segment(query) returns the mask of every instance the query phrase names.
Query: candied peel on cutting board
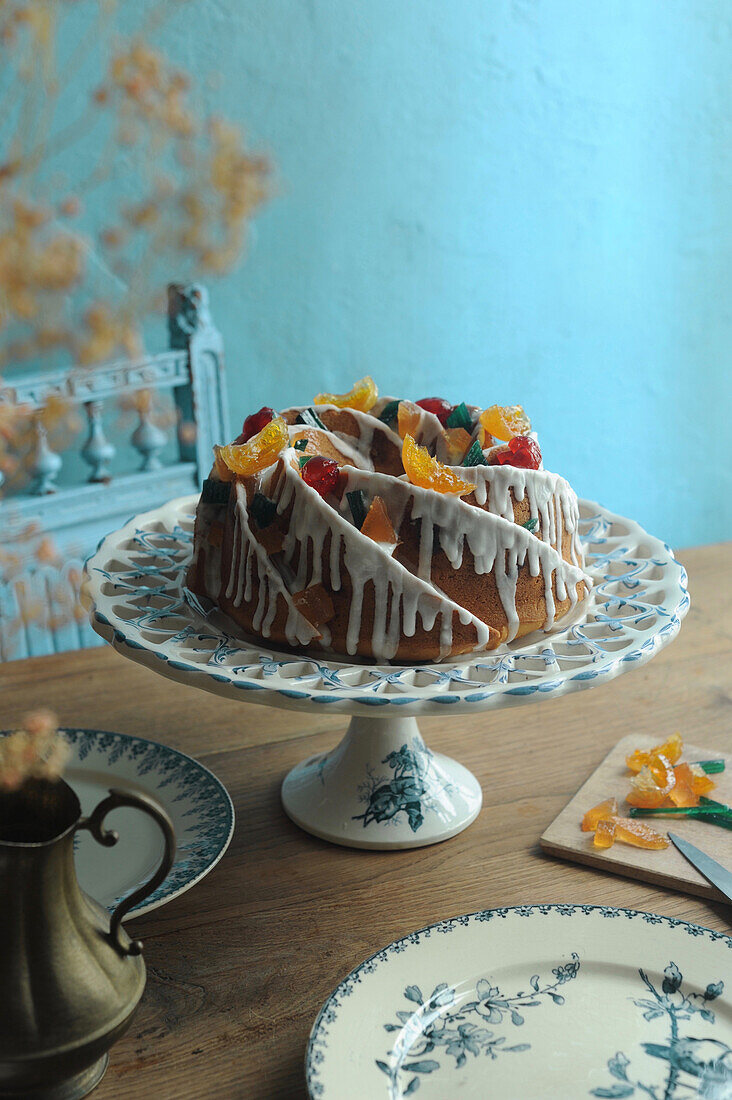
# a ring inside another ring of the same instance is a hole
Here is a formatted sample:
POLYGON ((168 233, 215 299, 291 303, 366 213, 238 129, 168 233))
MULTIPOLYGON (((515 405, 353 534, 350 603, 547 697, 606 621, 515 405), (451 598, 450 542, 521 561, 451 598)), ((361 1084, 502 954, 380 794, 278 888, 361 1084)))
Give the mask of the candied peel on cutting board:
MULTIPOLYGON (((636 749, 650 749, 666 739, 661 731, 655 735, 630 734, 614 747, 540 838, 541 847, 548 854, 618 874, 719 901, 722 895, 671 845, 663 850, 645 850, 617 844, 607 849, 593 848, 593 833, 580 831, 580 823, 586 811, 614 795, 617 799, 619 815, 627 816, 630 808, 625 801, 631 776, 624 759, 636 749)), ((665 834, 669 829, 697 846, 726 867, 732 868, 732 831, 679 815, 643 819, 657 832, 665 834)), ((726 771, 712 776, 717 785, 711 797, 728 805, 732 804, 732 755, 691 743, 684 737, 683 761, 726 759, 726 771)))

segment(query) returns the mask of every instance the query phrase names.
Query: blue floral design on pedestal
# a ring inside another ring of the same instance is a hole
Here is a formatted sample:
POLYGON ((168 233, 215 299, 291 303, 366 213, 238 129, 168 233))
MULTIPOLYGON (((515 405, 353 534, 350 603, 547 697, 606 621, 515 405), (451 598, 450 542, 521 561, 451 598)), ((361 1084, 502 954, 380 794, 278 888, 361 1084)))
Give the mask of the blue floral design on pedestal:
POLYGON ((486 977, 476 982, 477 999, 453 1006, 456 990, 444 983, 437 986, 425 1001, 419 986, 409 984, 404 991, 405 998, 416 1005, 416 1009, 396 1011, 397 1022, 384 1024, 385 1031, 398 1033, 398 1039, 388 1056, 390 1061, 376 1060, 376 1065, 389 1078, 392 1098, 408 1096, 416 1092, 420 1084, 419 1075, 436 1073, 445 1068, 461 1069, 470 1056, 477 1058, 482 1055, 494 1060, 501 1054, 526 1052, 532 1048, 530 1043, 507 1044, 505 1035, 498 1034, 494 1028, 508 1022, 515 1027, 523 1026, 525 1010, 550 1002, 563 1006, 565 998, 557 989, 577 977, 580 967, 579 956, 573 952, 570 961, 553 969, 553 981, 542 982, 538 973, 530 977, 528 989, 507 996, 486 977), (438 1052, 440 1059, 424 1056, 438 1052), (455 1063, 445 1062, 444 1056, 453 1058, 455 1063))
POLYGON ((673 960, 665 969, 660 993, 642 968, 638 973, 652 997, 633 1000, 634 1005, 643 1010, 643 1018, 648 1022, 666 1017, 669 1027, 668 1043, 662 1044, 650 1042, 640 1044, 647 1055, 666 1063, 665 1081, 655 1084, 635 1078, 631 1060, 621 1050, 608 1060, 607 1067, 611 1076, 616 1079, 614 1083, 591 1090, 590 1095, 608 1100, 619 1100, 634 1096, 646 1096, 654 1100, 679 1100, 691 1096, 697 1096, 706 1100, 732 1100, 732 1048, 720 1040, 680 1035, 680 1024, 697 1016, 708 1024, 715 1025, 715 1012, 708 1006, 723 993, 724 983, 720 980, 707 986, 703 993, 684 994, 682 989, 683 977, 673 960))
MULTIPOLYGON (((369 768, 369 776, 359 787, 359 801, 368 804, 363 814, 353 815, 353 820, 363 820, 364 828, 373 822, 382 823, 396 819, 401 812, 405 814, 412 832, 416 833, 424 821, 424 812, 434 804, 434 795, 430 794, 428 774, 432 765, 433 754, 419 737, 412 737, 410 748, 405 742, 399 749, 389 752, 381 762, 391 768, 394 774, 391 778, 381 775, 375 775, 369 768)), ((449 792, 452 786, 446 783, 441 789, 449 792)))

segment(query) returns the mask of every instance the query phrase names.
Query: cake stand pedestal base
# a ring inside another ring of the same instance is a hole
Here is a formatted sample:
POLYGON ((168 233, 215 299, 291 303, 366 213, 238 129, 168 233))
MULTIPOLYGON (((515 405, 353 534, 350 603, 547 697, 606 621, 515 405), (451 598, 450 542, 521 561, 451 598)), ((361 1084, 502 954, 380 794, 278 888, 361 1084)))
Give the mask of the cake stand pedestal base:
POLYGON ((375 718, 353 716, 342 742, 332 751, 314 756, 293 768, 282 784, 282 804, 289 817, 302 829, 318 837, 344 846, 382 850, 420 847, 449 839, 470 825, 480 811, 483 795, 478 781, 465 767, 448 757, 430 752, 423 741, 415 717, 375 718))

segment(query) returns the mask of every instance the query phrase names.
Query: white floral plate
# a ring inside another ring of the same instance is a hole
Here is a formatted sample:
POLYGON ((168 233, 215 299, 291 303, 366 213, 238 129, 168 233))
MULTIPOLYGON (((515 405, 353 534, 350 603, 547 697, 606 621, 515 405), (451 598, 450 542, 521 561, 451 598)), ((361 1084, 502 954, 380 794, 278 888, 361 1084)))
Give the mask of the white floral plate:
MULTIPOLYGON (((132 909, 127 919, 149 912, 189 889, 216 865, 228 847, 234 828, 234 809, 228 793, 217 777, 196 760, 167 746, 135 736, 96 730, 64 729, 73 751, 63 776, 78 795, 84 815, 90 813, 112 787, 150 795, 168 812, 174 826, 177 843, 175 862, 164 882, 137 907, 132 909)), ((103 848, 87 833, 76 834, 76 872, 82 889, 108 909, 152 876, 163 855, 163 835, 154 820, 134 809, 122 807, 110 812, 104 826, 118 831, 120 839, 113 848, 103 848)))
POLYGON ((696 925, 644 912, 595 906, 539 905, 489 910, 441 922, 394 942, 355 969, 328 998, 312 1029, 306 1057, 306 1079, 312 1100, 396 1100, 419 1093, 420 1100, 540 1100, 591 1097, 675 1100, 696 1096, 712 1100, 732 1099, 732 937, 696 925))

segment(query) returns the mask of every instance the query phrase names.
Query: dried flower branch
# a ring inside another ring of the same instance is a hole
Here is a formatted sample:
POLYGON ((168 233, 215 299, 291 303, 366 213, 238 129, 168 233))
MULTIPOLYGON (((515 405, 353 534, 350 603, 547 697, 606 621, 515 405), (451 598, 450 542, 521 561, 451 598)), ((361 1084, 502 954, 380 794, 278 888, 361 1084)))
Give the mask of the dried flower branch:
POLYGON ((58 729, 58 719, 54 713, 45 709, 39 709, 25 715, 22 728, 0 739, 0 790, 10 791, 17 790, 26 780, 34 778, 54 780, 60 777, 70 754, 70 746, 58 729))

